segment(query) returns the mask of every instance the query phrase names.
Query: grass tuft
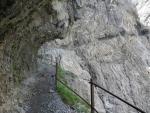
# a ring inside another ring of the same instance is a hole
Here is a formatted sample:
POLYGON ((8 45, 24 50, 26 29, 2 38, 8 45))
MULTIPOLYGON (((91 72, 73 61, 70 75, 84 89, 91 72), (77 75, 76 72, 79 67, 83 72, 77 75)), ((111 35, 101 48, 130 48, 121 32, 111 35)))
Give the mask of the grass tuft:
MULTIPOLYGON (((59 82, 57 82, 57 91, 58 93, 61 97, 64 102, 69 105, 73 107, 76 111, 82 113, 80 112, 85 113, 90 113, 90 108, 81 98, 76 95, 70 90, 62 84, 59 82)), ((63 80, 65 84, 66 82, 64 77, 65 75, 65 71, 60 67, 62 66, 58 66, 58 76, 57 74, 58 79, 62 80, 62 82, 63 80)))

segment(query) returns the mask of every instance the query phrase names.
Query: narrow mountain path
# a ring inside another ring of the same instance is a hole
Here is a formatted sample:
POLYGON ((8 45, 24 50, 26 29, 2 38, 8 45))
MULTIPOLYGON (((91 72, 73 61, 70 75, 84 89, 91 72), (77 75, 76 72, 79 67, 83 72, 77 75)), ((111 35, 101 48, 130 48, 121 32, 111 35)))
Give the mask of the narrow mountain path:
POLYGON ((32 91, 31 93, 32 95, 28 101, 26 102, 28 107, 27 106, 26 113, 75 113, 70 107, 64 104, 60 97, 55 90, 55 80, 54 76, 55 72, 55 68, 53 67, 50 69, 46 69, 45 72, 40 74, 35 77, 37 77, 36 82, 34 86, 31 91, 32 91))

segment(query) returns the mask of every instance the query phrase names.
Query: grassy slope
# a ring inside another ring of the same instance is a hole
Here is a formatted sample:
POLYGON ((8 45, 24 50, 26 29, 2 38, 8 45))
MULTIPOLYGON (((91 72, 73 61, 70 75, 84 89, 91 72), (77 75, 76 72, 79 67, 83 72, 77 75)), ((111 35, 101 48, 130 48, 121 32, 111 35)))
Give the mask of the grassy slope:
MULTIPOLYGON (((65 103, 70 105, 71 106, 78 112, 86 113, 90 113, 90 109, 89 106, 76 95, 62 84, 59 82, 58 81, 57 88, 57 92, 58 92, 62 99, 65 103)), ((58 78, 62 80, 63 81, 65 81, 64 75, 65 77, 65 72, 59 65, 58 70, 58 78)))

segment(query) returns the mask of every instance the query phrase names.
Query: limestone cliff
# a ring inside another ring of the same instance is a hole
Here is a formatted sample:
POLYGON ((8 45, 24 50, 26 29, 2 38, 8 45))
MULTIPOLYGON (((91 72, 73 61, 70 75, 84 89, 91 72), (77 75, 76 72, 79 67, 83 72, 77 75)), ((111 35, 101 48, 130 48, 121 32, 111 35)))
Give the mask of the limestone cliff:
MULTIPOLYGON (((134 6, 129 0, 24 0, 22 1, 16 0, 16 2, 8 8, 0 19, 0 37, 1 43, 0 45, 1 49, 0 66, 1 64, 0 73, 0 84, 0 101, 1 105, 5 103, 4 98, 5 90, 9 89, 10 83, 15 83, 12 81, 17 81, 16 76, 24 76, 28 77, 27 73, 31 72, 39 67, 44 63, 51 65, 55 62, 55 57, 59 55, 62 56, 61 62, 62 68, 70 73, 66 77, 67 83, 81 95, 88 100, 90 99, 89 90, 89 84, 88 82, 91 76, 95 77, 96 82, 110 91, 131 103, 139 107, 147 112, 150 112, 150 38, 150 30, 142 24, 134 6)), ((138 112, 102 91, 97 89, 95 94, 96 98, 96 108, 102 113, 136 113, 138 112)))
MULTIPOLYGON (((88 82, 91 75, 95 76, 97 83, 131 103, 143 109, 148 112, 150 111, 149 106, 150 77, 149 72, 150 59, 149 46, 149 30, 141 24, 135 9, 132 4, 128 1, 114 1, 116 0, 96 1, 76 0, 74 3, 74 13, 75 20, 65 37, 65 39, 61 40, 58 39, 52 42, 44 44, 39 52, 40 56, 45 56, 39 62, 43 61, 43 63, 50 63, 55 61, 55 56, 62 55, 61 63, 63 68, 67 71, 71 72, 72 78, 68 79, 67 74, 66 77, 68 83, 82 95, 89 100, 90 96, 89 86, 88 82), (87 87, 87 89, 84 88, 87 87)), ((97 109, 101 112, 115 113, 136 112, 133 109, 117 100, 100 90, 97 90, 96 99, 96 105, 97 109)), ((63 10, 66 8, 62 6, 61 11, 57 9, 58 14, 62 15, 63 10)), ((58 2, 54 1, 55 4, 60 4, 59 0, 58 2)))

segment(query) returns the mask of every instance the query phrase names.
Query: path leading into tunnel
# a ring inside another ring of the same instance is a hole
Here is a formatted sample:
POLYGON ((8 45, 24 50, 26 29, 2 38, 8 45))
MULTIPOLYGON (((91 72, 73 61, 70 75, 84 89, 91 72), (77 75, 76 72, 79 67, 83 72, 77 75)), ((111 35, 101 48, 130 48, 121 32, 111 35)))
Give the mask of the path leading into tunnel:
POLYGON ((28 109, 27 108, 26 113, 76 113, 72 110, 71 110, 69 106, 64 104, 60 97, 55 90, 55 79, 54 81, 55 68, 53 67, 49 68, 51 69, 46 69, 44 72, 37 75, 36 83, 32 89, 32 95, 30 99, 27 103, 28 109))

